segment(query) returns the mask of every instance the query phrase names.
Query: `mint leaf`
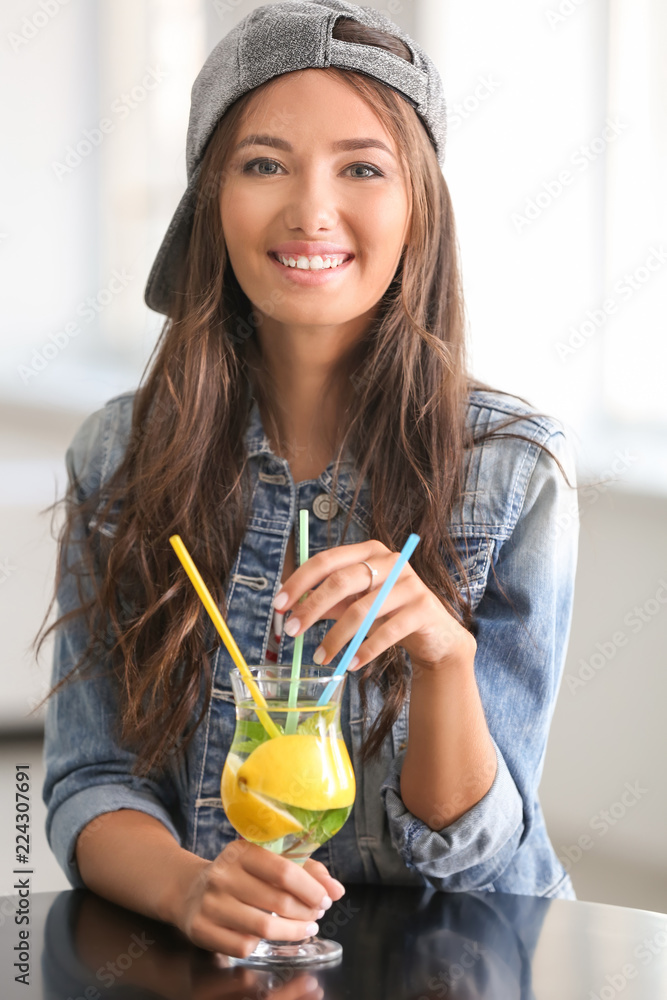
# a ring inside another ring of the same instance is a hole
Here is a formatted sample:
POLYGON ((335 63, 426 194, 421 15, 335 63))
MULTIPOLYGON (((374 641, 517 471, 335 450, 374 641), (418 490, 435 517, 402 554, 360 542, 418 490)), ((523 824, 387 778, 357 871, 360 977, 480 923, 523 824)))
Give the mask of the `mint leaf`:
POLYGON ((250 740, 243 742, 234 742, 230 748, 230 751, 241 754, 242 753, 247 754, 251 753, 264 741, 250 740))
MULTIPOLYGON (((245 736, 259 743, 264 742, 271 738, 264 727, 260 722, 256 722, 249 720, 237 720, 235 732, 237 736, 245 736)), ((284 727, 279 723, 275 723, 278 730, 284 734, 284 727)))
POLYGON ((297 732, 301 734, 326 735, 331 724, 334 721, 336 708, 331 709, 323 709, 319 712, 309 715, 309 717, 297 727, 297 732))
POLYGON ((301 823, 305 830, 309 830, 317 824, 318 818, 318 813, 306 810, 293 806, 285 805, 284 807, 301 823))
POLYGON ((323 814, 320 824, 320 832, 324 835, 324 839, 328 839, 340 830, 348 818, 352 807, 350 806, 329 810, 323 814))
MULTIPOLYGON (((260 745, 271 738, 264 727, 261 723, 248 720, 237 720, 233 741, 230 750, 236 752, 249 754, 260 745)), ((275 723, 280 733, 284 735, 284 727, 279 723, 275 723)))
POLYGON ((317 843, 324 843, 340 830, 348 818, 352 808, 351 804, 350 806, 322 811, 310 811, 292 806, 284 806, 302 825, 309 835, 310 839, 317 843))

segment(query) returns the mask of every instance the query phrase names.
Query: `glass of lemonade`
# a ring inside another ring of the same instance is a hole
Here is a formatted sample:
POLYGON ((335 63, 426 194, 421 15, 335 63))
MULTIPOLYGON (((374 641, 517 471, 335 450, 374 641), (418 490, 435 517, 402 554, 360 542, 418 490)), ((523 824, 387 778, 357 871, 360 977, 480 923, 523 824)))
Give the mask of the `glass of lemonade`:
MULTIPOLYGON (((294 708, 290 707, 291 665, 249 666, 250 673, 267 703, 267 712, 281 735, 271 738, 257 716, 255 702, 238 668, 229 671, 236 708, 236 729, 222 772, 220 797, 229 822, 242 838, 302 865, 313 852, 341 829, 352 811, 356 789, 354 773, 341 728, 340 711, 346 674, 334 679, 335 687, 326 705, 318 709, 317 702, 334 675, 334 666, 302 665, 294 708)), ((300 941, 262 941, 247 958, 229 957, 232 964, 264 967, 337 962, 343 953, 340 943, 314 936, 300 941)))

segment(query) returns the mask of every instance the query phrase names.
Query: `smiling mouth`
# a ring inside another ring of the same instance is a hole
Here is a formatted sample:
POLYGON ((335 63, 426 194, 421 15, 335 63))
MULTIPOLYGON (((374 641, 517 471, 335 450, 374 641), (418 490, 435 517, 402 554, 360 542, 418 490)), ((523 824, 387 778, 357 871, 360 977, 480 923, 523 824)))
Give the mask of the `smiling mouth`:
POLYGON ((309 272, 310 271, 315 272, 323 270, 334 270, 346 263, 354 258, 354 254, 330 254, 314 255, 284 254, 280 255, 276 252, 270 251, 267 254, 283 267, 309 272), (319 256, 322 262, 319 266, 303 265, 302 261, 310 261, 319 256), (286 263, 289 261, 294 261, 294 263, 286 263))

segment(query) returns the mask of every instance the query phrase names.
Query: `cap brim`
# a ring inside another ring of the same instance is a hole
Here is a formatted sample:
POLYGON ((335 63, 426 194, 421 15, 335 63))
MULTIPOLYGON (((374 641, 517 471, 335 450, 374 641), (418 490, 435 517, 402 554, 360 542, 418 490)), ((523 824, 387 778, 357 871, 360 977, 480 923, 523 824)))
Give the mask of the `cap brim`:
POLYGON ((152 266, 147 281, 143 299, 151 310, 168 315, 174 294, 180 286, 181 277, 190 238, 196 203, 196 188, 202 164, 199 162, 172 218, 152 266))

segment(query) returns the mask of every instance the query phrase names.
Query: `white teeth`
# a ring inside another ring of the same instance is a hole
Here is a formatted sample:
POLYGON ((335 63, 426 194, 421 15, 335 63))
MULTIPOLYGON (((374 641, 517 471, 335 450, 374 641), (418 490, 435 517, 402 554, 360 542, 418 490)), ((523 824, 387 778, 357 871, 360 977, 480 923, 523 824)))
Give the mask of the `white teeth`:
POLYGON ((345 262, 346 255, 328 255, 324 256, 320 255, 315 255, 310 258, 304 255, 294 256, 287 256, 276 253, 275 256, 284 266, 296 267, 300 269, 317 270, 327 268, 334 268, 345 262))

